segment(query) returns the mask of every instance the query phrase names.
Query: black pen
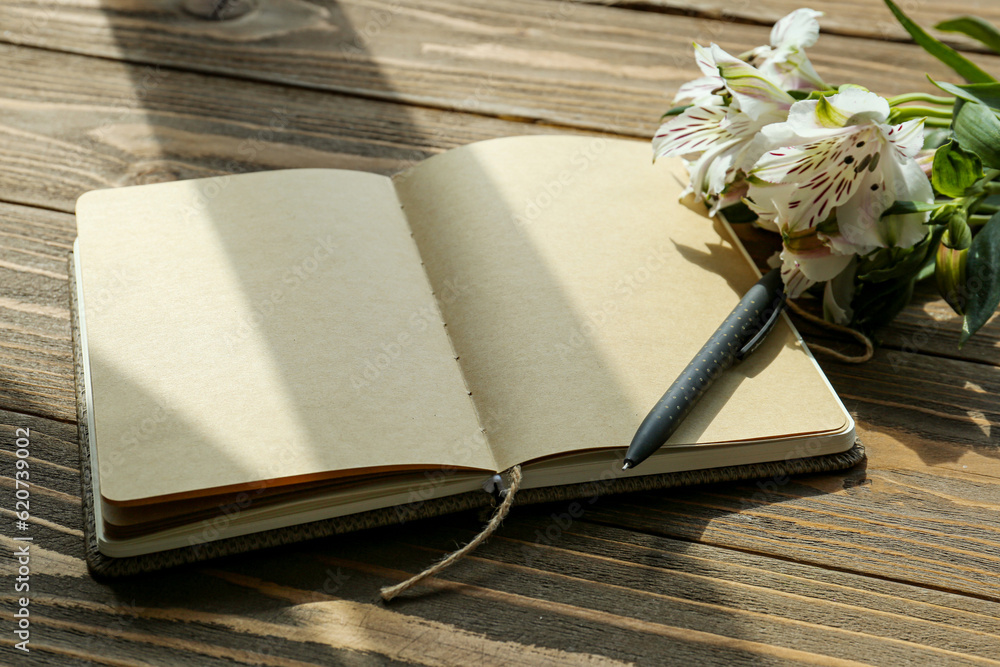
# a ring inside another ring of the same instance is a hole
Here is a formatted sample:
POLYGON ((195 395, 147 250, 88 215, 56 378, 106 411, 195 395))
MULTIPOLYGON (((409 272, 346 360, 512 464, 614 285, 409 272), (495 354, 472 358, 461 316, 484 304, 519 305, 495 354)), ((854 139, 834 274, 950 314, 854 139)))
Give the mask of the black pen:
POLYGON ((626 453, 623 470, 633 469, 663 445, 715 379, 723 372, 746 357, 758 347, 773 327, 785 305, 785 295, 780 269, 773 269, 763 276, 744 296, 736 307, 669 388, 641 423, 626 453))

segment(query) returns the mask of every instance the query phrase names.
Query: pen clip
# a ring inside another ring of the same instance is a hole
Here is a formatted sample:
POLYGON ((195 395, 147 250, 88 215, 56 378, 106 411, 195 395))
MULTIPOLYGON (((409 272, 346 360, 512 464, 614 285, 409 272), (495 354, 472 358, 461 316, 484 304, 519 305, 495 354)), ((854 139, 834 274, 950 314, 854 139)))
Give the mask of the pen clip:
POLYGON ((735 357, 736 361, 741 361, 759 346, 776 323, 781 313, 784 309, 786 305, 786 295, 782 290, 776 298, 773 310, 769 317, 748 342, 736 353, 735 357))

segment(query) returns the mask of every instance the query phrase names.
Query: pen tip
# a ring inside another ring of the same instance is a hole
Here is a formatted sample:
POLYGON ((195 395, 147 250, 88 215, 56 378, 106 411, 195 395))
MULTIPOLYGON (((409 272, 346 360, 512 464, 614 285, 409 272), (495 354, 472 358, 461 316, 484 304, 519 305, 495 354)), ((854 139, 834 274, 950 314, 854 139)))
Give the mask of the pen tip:
POLYGON ((623 465, 622 470, 625 471, 629 470, 629 469, 634 467, 634 466, 633 462, 629 459, 625 459, 623 465))

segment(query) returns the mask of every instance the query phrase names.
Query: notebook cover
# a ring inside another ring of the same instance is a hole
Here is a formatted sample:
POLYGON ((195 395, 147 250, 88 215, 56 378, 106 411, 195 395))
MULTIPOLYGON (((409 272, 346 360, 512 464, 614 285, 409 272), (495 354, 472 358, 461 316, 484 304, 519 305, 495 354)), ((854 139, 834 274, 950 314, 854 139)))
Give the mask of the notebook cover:
MULTIPOLYGON (((75 385, 76 392, 86 561, 93 576, 112 578, 151 572, 186 564, 324 537, 489 506, 495 501, 489 493, 477 491, 317 521, 138 556, 119 558, 110 557, 100 552, 97 545, 88 427, 73 257, 69 254, 69 270, 75 385)), ((603 495, 636 492, 684 486, 800 474, 828 472, 850 468, 865 459, 865 451, 859 439, 852 448, 843 453, 748 465, 732 466, 523 490, 515 498, 514 506, 592 497, 597 494, 603 495)))

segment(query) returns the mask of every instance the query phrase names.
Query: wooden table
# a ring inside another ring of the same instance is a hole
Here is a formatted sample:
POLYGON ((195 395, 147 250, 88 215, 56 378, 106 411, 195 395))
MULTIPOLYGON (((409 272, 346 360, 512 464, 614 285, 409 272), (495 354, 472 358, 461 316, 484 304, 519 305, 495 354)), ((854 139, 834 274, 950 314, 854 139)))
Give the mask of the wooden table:
MULTIPOLYGON (((444 149, 487 138, 528 133, 593 132, 648 138, 680 83, 697 75, 689 44, 716 41, 735 54, 767 42, 770 23, 799 5, 791 0, 631 0, 620 6, 563 0, 261 0, 261 7, 238 21, 208 22, 183 14, 177 0, 5 0, 0 6, 0 391, 3 487, 3 657, 8 664, 208 665, 531 664, 1000 664, 1000 321, 995 320, 961 350, 956 345, 959 321, 928 287, 898 319, 872 361, 860 366, 821 361, 858 425, 869 454, 867 466, 763 489, 749 483, 604 498, 571 521, 564 505, 516 509, 487 545, 431 583, 429 593, 384 606, 374 602, 379 586, 400 581, 475 533, 479 519, 466 514, 286 548, 112 584, 94 582, 84 565, 65 257, 75 236, 74 201, 88 189, 275 168, 321 166, 391 173, 444 149), (17 428, 31 428, 30 654, 12 648, 15 600, 13 444, 17 428)), ((828 0, 821 39, 809 54, 826 81, 861 83, 886 95, 930 88, 922 73, 955 79, 914 46, 875 0, 828 0)), ((989 0, 903 3, 924 26, 966 12, 1000 20, 1000 7, 989 0)), ((986 69, 1000 74, 1000 57, 971 53, 986 69)), ((749 237, 759 258, 768 252, 759 238, 749 237)), ((831 342, 805 327, 808 340, 831 342)))

